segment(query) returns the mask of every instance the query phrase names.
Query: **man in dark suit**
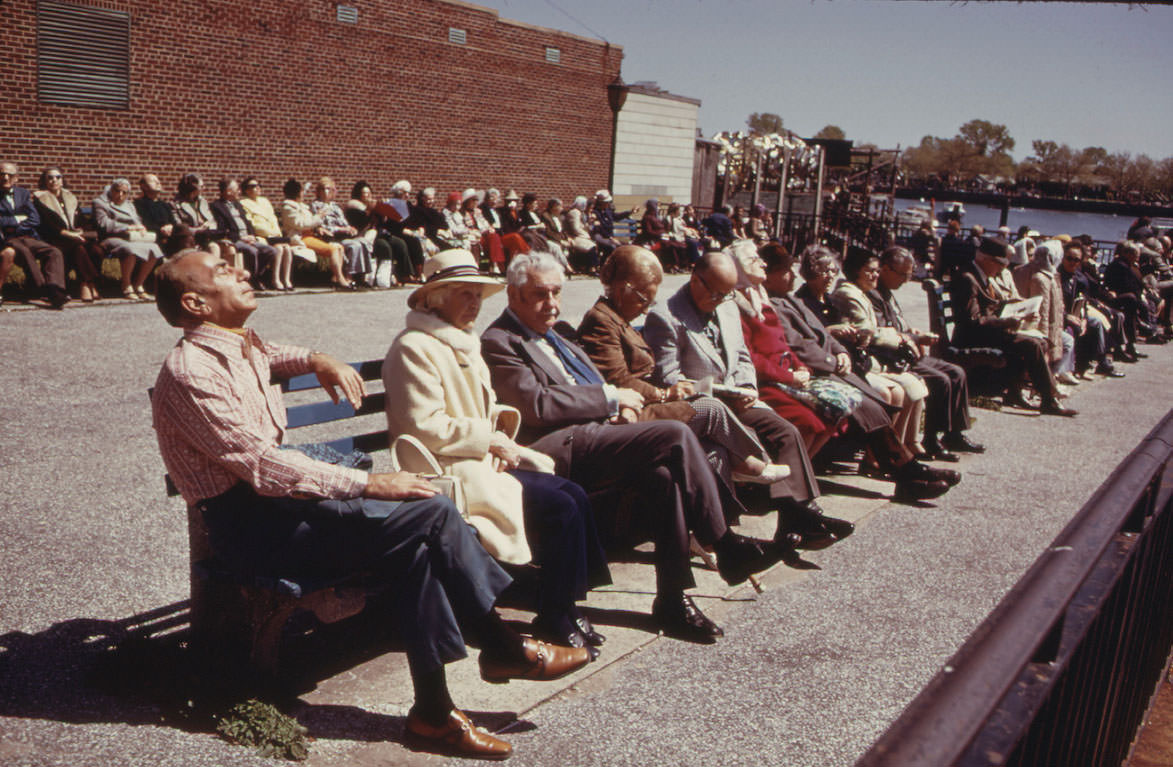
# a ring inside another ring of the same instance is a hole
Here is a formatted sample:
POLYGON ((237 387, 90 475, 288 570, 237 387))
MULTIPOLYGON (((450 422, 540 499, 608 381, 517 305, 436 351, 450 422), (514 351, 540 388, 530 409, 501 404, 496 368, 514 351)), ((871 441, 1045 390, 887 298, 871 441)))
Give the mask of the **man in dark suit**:
POLYGON ((921 345, 936 342, 936 335, 921 332, 911 327, 905 318, 894 293, 912 277, 916 262, 910 251, 896 245, 885 250, 880 257, 880 274, 876 290, 869 294, 880 325, 894 328, 901 335, 901 345, 914 360, 910 370, 923 379, 929 392, 926 405, 923 446, 930 456, 942 460, 957 460, 957 456, 948 449, 966 452, 984 452, 984 448, 968 439, 964 432, 969 428, 968 389, 966 371, 959 366, 921 352, 921 345))
POLYGON ((40 240, 36 235, 40 220, 28 189, 16 185, 19 171, 15 164, 3 161, 0 165, 0 239, 6 248, 12 248, 15 252, 16 259, 32 283, 44 296, 52 308, 61 309, 70 300, 65 285, 65 268, 63 255, 59 249, 40 240))
POLYGON ((657 593, 652 614, 665 633, 692 641, 712 642, 724 632, 701 612, 684 591, 696 585, 690 569, 689 532, 703 545, 713 546, 721 576, 731 584, 739 583, 774 561, 759 542, 737 535, 727 526, 717 480, 697 439, 685 424, 677 421, 635 422, 644 398, 636 391, 608 385, 584 351, 572 340, 568 326, 557 324, 563 280, 561 265, 551 255, 536 251, 515 256, 508 270, 508 309, 482 334, 481 349, 491 373, 493 387, 500 401, 518 408, 523 419, 518 439, 555 458, 557 473, 575 481, 591 492, 614 488, 641 501, 636 507, 654 534, 657 593))
POLYGON ((883 395, 852 371, 850 354, 826 329, 820 320, 803 302, 792 295, 796 279, 793 256, 783 247, 767 246, 760 251, 766 262, 767 279, 764 283, 792 351, 811 371, 812 375, 830 377, 859 389, 863 395, 861 403, 848 417, 849 424, 863 434, 866 443, 879 464, 892 475, 896 483, 894 498, 905 500, 923 500, 937 497, 948 491, 953 472, 943 475, 916 460, 893 430, 891 418, 894 410, 888 406, 883 395))
POLYGON ((257 236, 240 201, 240 185, 235 179, 225 178, 219 182, 220 197, 210 204, 218 228, 226 234, 227 238, 242 255, 245 269, 251 273, 254 285, 263 284, 263 276, 272 269, 278 255, 276 249, 257 236))
MULTIPOLYGON (((801 436, 796 427, 777 414, 770 406, 758 399, 757 375, 742 335, 739 309, 729 300, 737 283, 737 273, 731 258, 723 252, 711 252, 703 255, 694 265, 691 279, 666 301, 653 306, 646 319, 643 333, 656 359, 654 378, 657 385, 668 387, 685 380, 698 381, 707 378, 730 394, 723 398, 744 425, 754 431, 773 461, 791 467, 790 476, 773 484, 769 493, 777 502, 780 513, 777 541, 785 537, 788 520, 824 518, 815 500, 818 495, 817 482, 801 436)), ((850 523, 827 518, 826 522, 837 530, 836 537, 843 537, 852 531, 850 523)))
POLYGON ((1005 355, 1008 383, 1003 403, 1018 407, 1029 407, 1021 395, 1020 380, 1024 371, 1041 398, 1040 413, 1068 417, 1076 415, 1077 411, 1059 405, 1057 386, 1048 363, 1044 339, 1019 333, 1023 317, 1000 317, 1004 304, 990 287, 990 279, 1001 272, 1009 262, 1007 245, 1001 240, 988 238, 983 240, 973 263, 957 271, 950 283, 950 288, 956 323, 953 340, 959 347, 986 347, 1002 349, 1005 355))

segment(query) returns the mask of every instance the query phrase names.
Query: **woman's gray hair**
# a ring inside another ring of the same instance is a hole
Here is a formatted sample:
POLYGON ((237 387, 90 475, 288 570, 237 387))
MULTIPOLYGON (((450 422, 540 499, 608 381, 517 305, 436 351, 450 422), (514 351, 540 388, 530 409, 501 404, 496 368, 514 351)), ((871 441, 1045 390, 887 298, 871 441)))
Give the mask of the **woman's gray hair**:
POLYGON ((515 289, 523 287, 529 282, 529 275, 533 272, 543 273, 552 272, 562 276, 562 266, 551 253, 540 251, 532 251, 525 254, 519 254, 513 257, 508 266, 506 277, 508 286, 515 289))
POLYGON ((588 201, 586 196, 580 195, 575 197, 571 207, 580 210, 585 211, 586 206, 588 201))
POLYGON ((434 313, 443 306, 447 300, 453 284, 448 284, 444 285, 438 285, 434 287, 425 294, 422 309, 427 312, 434 313))
POLYGON ((391 194, 401 193, 406 194, 410 193, 412 187, 409 181, 405 180, 401 180, 396 182, 391 186, 390 191, 391 194))
POLYGON ((804 280, 811 280, 815 275, 816 268, 821 264, 832 263, 838 265, 838 259, 835 252, 825 246, 812 244, 808 246, 802 251, 801 257, 800 273, 804 280))
POLYGON ((129 192, 131 188, 131 184, 129 180, 123 177, 119 177, 114 179, 110 182, 109 188, 120 187, 125 187, 129 192))

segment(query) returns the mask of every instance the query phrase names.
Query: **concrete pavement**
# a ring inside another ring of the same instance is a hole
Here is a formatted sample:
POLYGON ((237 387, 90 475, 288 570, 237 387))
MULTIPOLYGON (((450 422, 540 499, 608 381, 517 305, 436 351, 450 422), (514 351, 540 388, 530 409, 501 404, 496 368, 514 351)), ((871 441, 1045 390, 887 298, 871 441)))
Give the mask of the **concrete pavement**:
MULTIPOLYGON (((966 637, 1117 463, 1167 410, 1173 349, 1145 346, 1152 358, 1124 368, 1127 379, 1081 384, 1070 401, 1082 414, 1074 420, 979 410, 973 433, 991 452, 963 459, 964 482, 937 503, 921 508, 888 503, 889 484, 850 475, 826 476, 825 509, 861 523, 853 538, 807 557, 820 571, 778 567, 765 575, 766 593, 727 588, 713 573, 699 572, 698 603, 725 626, 727 635, 716 647, 697 647, 657 637, 647 629, 653 580, 645 556, 614 565, 615 585, 592 595, 588 605, 609 640, 600 662, 560 683, 483 684, 471 659, 449 669, 455 700, 488 726, 505 728, 516 748, 512 764, 735 764, 850 765, 966 637)), ((6 394, 0 423, 0 710, 0 763, 18 765, 84 764, 223 765, 268 763, 188 724, 160 702, 149 678, 168 682, 167 668, 147 668, 129 691, 96 682, 91 673, 128 630, 155 612, 171 615, 188 595, 186 525, 181 502, 165 498, 145 393, 177 335, 150 305, 109 302, 54 312, 22 307, 0 313, 0 386, 6 394)), ((407 752, 394 742, 411 695, 401 655, 390 653, 329 677, 302 697, 296 713, 314 737, 310 765, 436 763, 441 759, 407 752)), ((381 357, 403 321, 407 290, 359 294, 305 293, 264 299, 252 325, 266 338, 294 342, 351 360, 381 357)), ((576 321, 598 294, 598 283, 578 278, 566 288, 565 315, 576 321)), ((925 317, 920 288, 908 285, 901 296, 909 316, 925 317)), ((773 517, 747 518, 746 529, 763 536, 772 531, 773 517)), ((501 311, 503 294, 486 301, 481 328, 501 311)), ((669 276, 662 297, 682 281, 669 276)))

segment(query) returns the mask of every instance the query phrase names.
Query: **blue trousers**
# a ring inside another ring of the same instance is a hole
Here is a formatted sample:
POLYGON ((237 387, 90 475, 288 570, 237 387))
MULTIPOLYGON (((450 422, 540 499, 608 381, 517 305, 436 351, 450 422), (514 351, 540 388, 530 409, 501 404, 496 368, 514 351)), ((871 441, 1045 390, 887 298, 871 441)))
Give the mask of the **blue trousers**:
POLYGON ((285 577, 335 577, 364 572, 385 583, 391 596, 394 625, 406 643, 408 660, 414 673, 426 673, 467 655, 460 624, 484 617, 512 580, 486 551, 450 500, 443 496, 409 502, 391 502, 368 499, 326 500, 263 497, 243 482, 220 496, 198 503, 206 522, 213 553, 239 572, 285 577))
POLYGON ((541 569, 537 607, 537 616, 551 623, 569 615, 575 601, 583 599, 590 587, 609 584, 611 580, 604 551, 587 494, 578 484, 556 475, 523 470, 513 470, 508 473, 522 484, 525 531, 536 563, 541 569))

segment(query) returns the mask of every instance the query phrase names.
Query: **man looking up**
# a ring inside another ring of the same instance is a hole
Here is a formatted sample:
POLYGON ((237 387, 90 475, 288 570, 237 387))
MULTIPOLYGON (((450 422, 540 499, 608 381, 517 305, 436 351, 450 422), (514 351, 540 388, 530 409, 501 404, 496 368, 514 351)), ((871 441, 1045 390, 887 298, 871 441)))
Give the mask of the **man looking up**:
POLYGON ((512 751, 510 745, 470 725, 466 716, 452 705, 443 665, 465 656, 462 627, 481 641, 480 669, 483 679, 502 682, 510 678, 553 679, 585 665, 591 657, 586 649, 555 646, 521 637, 500 620, 493 603, 511 580, 483 548, 451 502, 420 476, 407 473, 371 473, 332 465, 280 447, 287 422, 279 388, 268 384, 271 376, 284 377, 313 372, 336 402, 340 393, 356 408, 364 394, 362 380, 352 368, 323 353, 265 342, 244 325, 258 304, 247 274, 216 255, 191 249, 179 252, 158 270, 157 307, 166 320, 185 334, 164 362, 152 397, 153 423, 165 466, 186 502, 203 516, 213 553, 235 569, 279 577, 339 577, 356 571, 371 572, 391 589, 393 619, 405 642, 416 698, 405 725, 407 737, 425 748, 481 758, 504 758, 512 751))

